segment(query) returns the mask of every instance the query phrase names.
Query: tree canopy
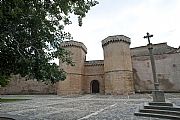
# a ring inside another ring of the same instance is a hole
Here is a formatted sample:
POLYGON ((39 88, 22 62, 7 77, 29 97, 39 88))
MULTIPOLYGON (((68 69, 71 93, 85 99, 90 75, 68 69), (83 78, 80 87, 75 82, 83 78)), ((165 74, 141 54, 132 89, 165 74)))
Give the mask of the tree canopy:
POLYGON ((65 39, 71 39, 71 34, 64 31, 64 27, 69 24, 71 24, 70 18, 70 14, 74 14, 78 17, 80 27, 82 24, 82 19, 90 9, 92 7, 99 3, 93 0, 0 0, 0 85, 4 86, 7 82, 7 78, 12 74, 19 74, 23 77, 34 78, 38 80, 55 82, 61 80, 65 80, 65 72, 58 67, 55 63, 49 62, 55 58, 60 59, 68 64, 72 64, 70 55, 67 51, 60 47, 61 42, 65 39))

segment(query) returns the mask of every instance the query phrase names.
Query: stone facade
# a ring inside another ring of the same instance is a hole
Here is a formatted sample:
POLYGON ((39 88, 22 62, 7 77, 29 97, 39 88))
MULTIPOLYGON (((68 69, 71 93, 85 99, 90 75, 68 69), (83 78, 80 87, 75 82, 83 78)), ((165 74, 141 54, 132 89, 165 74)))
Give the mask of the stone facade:
MULTIPOLYGON (((102 40, 102 45, 104 53, 104 60, 100 60, 86 61, 86 57, 87 50, 84 44, 80 42, 73 41, 63 42, 62 47, 68 50, 73 54, 72 59, 76 66, 68 66, 60 63, 60 67, 64 69, 67 73, 67 80, 59 82, 58 91, 58 95, 67 94, 79 94, 90 93, 111 94, 115 95, 120 94, 131 94, 135 92, 146 92, 150 91, 154 89, 152 72, 151 65, 148 48, 144 46, 129 49, 130 42, 130 38, 123 35, 118 35, 114 36, 110 36, 102 40), (99 90, 93 90, 97 88, 99 90)), ((160 82, 160 88, 167 92, 180 92, 180 87, 179 89, 180 81, 180 49, 174 48, 167 45, 167 43, 161 43, 153 45, 154 49, 153 48, 153 53, 155 57, 155 60, 157 72, 157 77, 160 82)))
POLYGON ((115 36, 110 36, 108 37, 102 41, 102 45, 104 50, 104 60, 86 61, 85 58, 87 52, 84 44, 79 42, 74 41, 70 41, 64 42, 61 46, 72 53, 72 59, 75 64, 75 66, 69 66, 60 62, 60 67, 64 69, 67 73, 67 77, 66 80, 62 81, 59 82, 58 93, 59 95, 70 94, 96 93, 107 94, 130 94, 134 93, 133 77, 132 66, 130 50, 129 46, 130 44, 130 38, 127 37, 123 35, 119 35, 115 36))
MULTIPOLYGON (((162 44, 158 44, 154 45, 154 49, 153 49, 156 67, 157 77, 160 83, 160 89, 161 89, 167 92, 180 92, 180 87, 179 89, 180 81, 180 53, 179 49, 176 49, 167 45, 167 43, 160 43, 162 44)), ((134 77, 135 89, 138 92, 142 92, 149 91, 153 89, 154 89, 153 82, 152 71, 150 59, 148 53, 146 45, 141 47, 131 49, 132 60, 134 77)))
MULTIPOLYGON (((18 76, 14 76, 7 87, 0 87, 0 94, 55 94, 62 95, 94 93, 107 94, 115 94, 113 95, 122 94, 131 94, 135 92, 146 92, 150 91, 154 89, 152 72, 150 59, 148 50, 147 46, 143 46, 129 49, 130 42, 130 38, 123 35, 117 35, 115 36, 110 36, 102 40, 102 45, 104 53, 104 60, 98 60, 86 61, 86 57, 87 49, 83 43, 75 41, 66 41, 61 44, 61 46, 72 53, 72 60, 75 66, 70 66, 60 62, 60 68, 62 68, 67 72, 67 76, 66 80, 60 82, 55 85, 47 85, 41 82, 30 80, 26 81, 25 79, 18 76)), ((157 77, 160 82, 160 88, 167 92, 180 92, 180 48, 174 48, 167 45, 167 43, 161 43, 153 45, 153 54, 154 54, 157 73, 157 77)))
POLYGON ((95 79, 96 80, 99 82, 99 89, 100 87, 99 91, 102 95, 103 94, 105 93, 105 89, 104 85, 105 87, 104 76, 104 61, 100 60, 96 60, 92 61, 85 61, 85 67, 84 80, 85 82, 84 87, 85 93, 90 93, 94 92, 92 90, 92 83, 95 79))

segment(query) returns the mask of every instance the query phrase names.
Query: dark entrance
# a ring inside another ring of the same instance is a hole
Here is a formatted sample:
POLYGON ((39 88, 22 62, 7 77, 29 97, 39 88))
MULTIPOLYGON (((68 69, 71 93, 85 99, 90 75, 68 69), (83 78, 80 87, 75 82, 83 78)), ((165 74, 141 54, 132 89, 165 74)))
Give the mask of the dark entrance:
POLYGON ((99 84, 98 80, 95 80, 91 81, 91 93, 99 93, 99 84))

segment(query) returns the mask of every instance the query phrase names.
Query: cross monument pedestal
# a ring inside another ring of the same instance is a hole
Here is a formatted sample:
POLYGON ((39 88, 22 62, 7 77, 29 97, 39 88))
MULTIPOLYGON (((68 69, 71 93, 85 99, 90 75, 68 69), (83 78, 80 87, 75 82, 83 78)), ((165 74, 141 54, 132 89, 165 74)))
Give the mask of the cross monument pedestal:
POLYGON ((153 98, 153 102, 165 102, 165 100, 164 91, 160 90, 153 90, 152 93, 153 98))
POLYGON ((156 76, 156 71, 155 62, 153 54, 153 46, 151 42, 150 44, 150 37, 153 37, 153 35, 150 35, 148 32, 146 37, 145 35, 144 38, 147 38, 149 43, 147 46, 148 46, 149 53, 152 67, 153 78, 154 80, 154 85, 155 89, 152 92, 153 100, 152 102, 144 103, 135 111, 134 115, 139 116, 153 117, 162 118, 174 119, 178 119, 180 120, 180 108, 175 106, 174 104, 170 102, 166 102, 165 100, 164 91, 160 90, 159 87, 159 82, 156 76), (177 113, 179 114, 176 114, 177 113))

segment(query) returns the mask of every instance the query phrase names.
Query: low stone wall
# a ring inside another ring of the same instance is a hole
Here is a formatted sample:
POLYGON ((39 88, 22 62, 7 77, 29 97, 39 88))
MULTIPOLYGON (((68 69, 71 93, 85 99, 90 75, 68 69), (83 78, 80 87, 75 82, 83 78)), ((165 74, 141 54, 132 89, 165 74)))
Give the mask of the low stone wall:
POLYGON ((9 84, 5 87, 0 87, 0 93, 1 95, 6 94, 56 94, 56 85, 54 84, 46 84, 40 81, 32 80, 26 80, 26 79, 21 77, 18 75, 13 75, 11 79, 10 80, 9 84))

